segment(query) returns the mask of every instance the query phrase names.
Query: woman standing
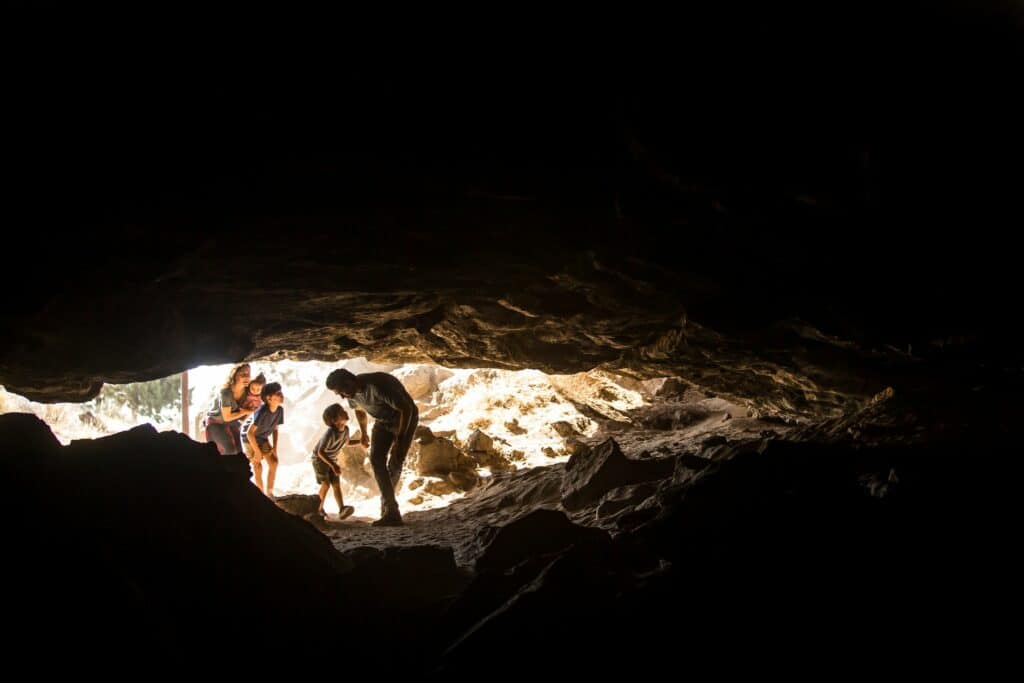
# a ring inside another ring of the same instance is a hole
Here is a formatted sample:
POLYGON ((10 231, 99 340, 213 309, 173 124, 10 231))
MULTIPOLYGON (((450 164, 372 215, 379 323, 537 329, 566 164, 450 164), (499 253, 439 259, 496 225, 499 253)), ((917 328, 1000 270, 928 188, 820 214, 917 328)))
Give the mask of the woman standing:
POLYGON ((248 362, 233 367, 205 420, 207 441, 215 443, 221 455, 241 454, 242 450, 240 435, 241 420, 255 411, 241 407, 250 379, 251 370, 248 362))

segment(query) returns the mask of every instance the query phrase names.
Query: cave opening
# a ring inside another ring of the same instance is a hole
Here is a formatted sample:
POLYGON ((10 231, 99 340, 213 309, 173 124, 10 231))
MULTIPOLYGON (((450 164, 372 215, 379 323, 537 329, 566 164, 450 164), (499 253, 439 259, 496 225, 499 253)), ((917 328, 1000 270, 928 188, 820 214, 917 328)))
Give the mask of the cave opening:
MULTIPOLYGON (((358 428, 350 406, 326 388, 324 379, 335 367, 357 372, 388 372, 399 379, 419 409, 419 424, 396 491, 403 512, 417 512, 443 507, 478 487, 488 485, 492 476, 533 468, 565 464, 572 455, 614 437, 628 458, 657 460, 701 445, 783 434, 793 427, 780 420, 765 421, 744 405, 704 392, 675 376, 640 380, 602 369, 569 374, 487 368, 450 368, 424 363, 375 363, 360 357, 336 361, 248 360, 251 376, 282 384, 286 419, 279 431, 278 466, 272 499, 281 499, 284 509, 304 509, 299 499, 308 499, 318 488, 311 458, 313 449, 324 431, 323 410, 339 400, 350 419, 351 442, 337 455, 344 503, 355 507, 351 522, 372 521, 381 507, 380 496, 366 449, 358 441, 358 428)), ((144 382, 105 385, 93 399, 82 403, 37 403, 0 387, 0 413, 33 413, 47 424, 61 444, 108 436, 147 424, 159 432, 181 431, 200 443, 207 442, 206 419, 235 364, 199 365, 180 374, 144 382)), ((328 494, 324 506, 327 524, 337 521, 338 503, 328 494)))

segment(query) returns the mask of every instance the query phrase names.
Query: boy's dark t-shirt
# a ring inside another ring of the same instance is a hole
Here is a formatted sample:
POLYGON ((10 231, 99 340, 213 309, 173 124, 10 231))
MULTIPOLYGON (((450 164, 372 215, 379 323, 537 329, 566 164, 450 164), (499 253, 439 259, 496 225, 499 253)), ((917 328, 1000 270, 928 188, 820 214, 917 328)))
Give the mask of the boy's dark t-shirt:
POLYGON ((263 403, 253 415, 247 418, 241 429, 241 434, 243 442, 247 440, 249 430, 253 430, 256 441, 261 445, 269 443, 269 437, 277 427, 284 424, 284 413, 283 406, 278 406, 277 410, 272 412, 267 405, 263 403))
POLYGON ((318 484, 336 483, 339 479, 339 473, 335 471, 338 465, 338 456, 342 449, 348 442, 349 434, 347 425, 342 430, 338 430, 331 426, 325 432, 314 448, 312 456, 312 463, 316 476, 316 480, 318 484), (317 455, 322 452, 324 456, 334 466, 330 466, 317 455))
POLYGON ((349 435, 347 427, 340 431, 332 427, 328 427, 315 447, 312 457, 315 462, 318 458, 318 453, 322 452, 331 462, 337 463, 338 455, 343 447, 348 443, 349 435))

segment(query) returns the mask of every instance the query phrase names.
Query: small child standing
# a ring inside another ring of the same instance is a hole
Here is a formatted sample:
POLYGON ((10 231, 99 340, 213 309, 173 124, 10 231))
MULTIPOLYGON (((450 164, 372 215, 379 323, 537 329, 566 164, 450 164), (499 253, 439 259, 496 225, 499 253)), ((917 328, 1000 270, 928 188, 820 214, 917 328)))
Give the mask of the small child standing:
POLYGON ((321 485, 319 491, 319 515, 324 518, 324 505, 328 488, 333 488, 335 498, 339 507, 338 519, 345 519, 354 513, 354 507, 345 505, 340 487, 340 467, 338 463, 338 455, 350 439, 347 425, 348 415, 340 404, 333 404, 324 409, 323 419, 327 429, 315 447, 312 460, 317 482, 321 485))

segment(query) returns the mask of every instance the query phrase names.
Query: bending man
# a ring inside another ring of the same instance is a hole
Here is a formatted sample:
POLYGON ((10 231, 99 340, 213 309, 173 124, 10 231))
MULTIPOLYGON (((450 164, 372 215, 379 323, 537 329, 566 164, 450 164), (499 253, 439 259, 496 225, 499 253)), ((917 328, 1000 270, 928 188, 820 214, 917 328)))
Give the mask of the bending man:
POLYGON ((387 373, 365 373, 357 375, 339 368, 329 374, 326 381, 327 388, 349 401, 349 406, 353 408, 359 425, 362 445, 370 447, 369 457, 380 492, 382 504, 381 518, 372 524, 379 526, 397 526, 403 523, 394 493, 418 423, 418 410, 412 398, 398 379, 387 373), (371 438, 367 435, 367 413, 375 419, 371 438))

